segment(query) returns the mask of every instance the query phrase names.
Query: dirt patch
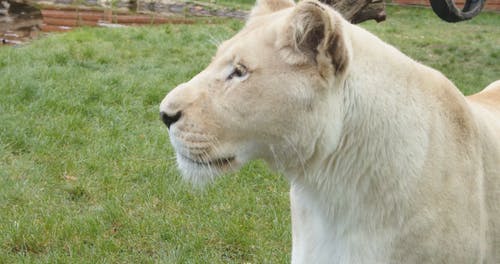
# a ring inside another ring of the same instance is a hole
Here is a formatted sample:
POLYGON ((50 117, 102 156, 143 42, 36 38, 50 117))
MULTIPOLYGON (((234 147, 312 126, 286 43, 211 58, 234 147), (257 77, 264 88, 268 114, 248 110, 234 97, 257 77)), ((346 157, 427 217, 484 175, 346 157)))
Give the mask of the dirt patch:
POLYGON ((40 25, 42 22, 42 17, 41 13, 38 9, 23 3, 0 1, 0 41, 2 45, 16 45, 29 40, 35 37, 37 37, 40 31, 40 25))

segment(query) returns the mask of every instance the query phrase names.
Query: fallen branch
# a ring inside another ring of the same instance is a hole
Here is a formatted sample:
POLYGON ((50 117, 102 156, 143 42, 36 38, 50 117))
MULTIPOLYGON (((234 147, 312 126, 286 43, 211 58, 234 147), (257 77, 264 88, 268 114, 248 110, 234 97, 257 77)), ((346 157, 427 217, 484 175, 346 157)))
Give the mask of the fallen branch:
POLYGON ((320 0, 320 1, 333 7, 347 19, 353 23, 360 23, 369 20, 373 19, 379 22, 386 20, 385 5, 382 0, 320 0))

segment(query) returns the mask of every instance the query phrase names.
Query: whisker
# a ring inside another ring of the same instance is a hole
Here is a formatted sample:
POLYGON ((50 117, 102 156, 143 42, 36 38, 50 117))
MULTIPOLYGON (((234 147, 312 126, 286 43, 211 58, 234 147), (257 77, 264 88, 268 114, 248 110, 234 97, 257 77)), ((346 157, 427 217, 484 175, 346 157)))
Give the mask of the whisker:
POLYGON ((283 171, 285 167, 283 162, 279 159, 279 157, 276 152, 274 145, 270 145, 269 147, 273 156, 273 158, 275 162, 276 169, 279 171, 283 171))
POLYGON ((290 138, 286 136, 284 136, 284 138, 288 145, 290 146, 297 156, 299 162, 301 166, 303 173, 304 176, 307 176, 307 173, 305 167, 305 161, 301 153, 300 154, 297 148, 290 138))
POLYGON ((207 34, 208 38, 208 42, 215 46, 217 48, 221 45, 222 41, 221 40, 216 38, 211 34, 207 34))

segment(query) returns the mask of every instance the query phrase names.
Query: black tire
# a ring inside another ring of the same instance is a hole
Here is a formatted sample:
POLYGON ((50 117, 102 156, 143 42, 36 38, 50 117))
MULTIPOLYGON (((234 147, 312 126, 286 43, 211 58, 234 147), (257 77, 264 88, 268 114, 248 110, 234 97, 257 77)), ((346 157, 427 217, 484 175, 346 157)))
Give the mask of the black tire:
POLYGON ((470 19, 479 14, 484 6, 485 0, 466 0, 466 2, 463 9, 461 10, 455 5, 454 0, 430 0, 430 3, 433 10, 441 19, 450 22, 458 22, 470 19))

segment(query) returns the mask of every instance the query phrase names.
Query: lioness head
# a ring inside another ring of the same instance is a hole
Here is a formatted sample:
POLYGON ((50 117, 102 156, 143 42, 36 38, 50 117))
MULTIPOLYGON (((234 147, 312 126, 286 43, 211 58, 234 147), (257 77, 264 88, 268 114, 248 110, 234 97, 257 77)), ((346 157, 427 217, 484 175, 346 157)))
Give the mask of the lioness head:
POLYGON ((263 159, 276 169, 285 170, 301 168, 310 159, 326 148, 330 150, 338 145, 345 107, 343 98, 345 77, 349 67, 350 55, 349 44, 343 30, 347 22, 332 9, 316 1, 303 1, 296 5, 290 0, 260 0, 254 8, 244 28, 236 35, 222 44, 208 67, 189 81, 180 85, 167 94, 160 106, 161 118, 169 129, 170 140, 175 149, 179 168, 186 178, 196 183, 203 183, 222 173, 237 169, 252 159, 263 159))

